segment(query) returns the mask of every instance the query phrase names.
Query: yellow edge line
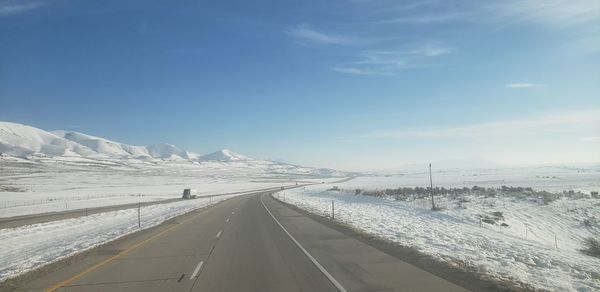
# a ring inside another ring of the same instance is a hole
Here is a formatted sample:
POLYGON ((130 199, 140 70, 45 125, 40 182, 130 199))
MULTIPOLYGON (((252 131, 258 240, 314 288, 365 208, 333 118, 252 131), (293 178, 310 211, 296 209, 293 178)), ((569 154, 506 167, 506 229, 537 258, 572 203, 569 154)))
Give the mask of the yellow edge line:
POLYGON ((151 237, 139 242, 123 251, 111 257, 106 259, 99 263, 93 266, 88 268, 82 272, 71 277, 45 290, 48 292, 53 292, 62 287, 65 286, 89 273, 94 271, 113 260, 128 253, 146 243, 157 238, 166 233, 194 219, 201 214, 197 214, 191 218, 189 218, 183 221, 178 225, 173 226, 151 237))

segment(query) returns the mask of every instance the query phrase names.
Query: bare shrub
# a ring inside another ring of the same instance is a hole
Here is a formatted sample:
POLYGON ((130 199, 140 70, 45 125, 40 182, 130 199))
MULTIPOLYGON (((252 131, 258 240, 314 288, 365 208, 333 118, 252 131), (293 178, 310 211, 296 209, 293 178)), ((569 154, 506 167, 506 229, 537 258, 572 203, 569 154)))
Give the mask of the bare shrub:
POLYGON ((547 205, 556 200, 560 198, 560 195, 558 194, 554 194, 546 191, 542 191, 540 195, 541 195, 541 199, 543 203, 543 204, 547 205))
POLYGON ((586 254, 595 257, 600 258, 600 239, 591 237, 584 239, 583 244, 584 248, 581 251, 586 254))
POLYGON ((496 221, 493 219, 488 218, 484 218, 480 220, 482 220, 482 222, 494 225, 496 224, 496 221))
MULTIPOLYGON (((483 187, 477 186, 457 188, 436 187, 432 189, 423 187, 407 187, 391 188, 380 190, 363 190, 359 193, 357 189, 354 194, 358 194, 377 197, 388 197, 398 201, 410 201, 420 199, 427 198, 433 193, 434 196, 442 196, 459 201, 459 207, 463 208, 462 203, 469 202, 464 200, 464 196, 478 196, 486 198, 503 197, 512 198, 514 203, 520 200, 527 200, 547 205, 563 197, 567 197, 571 199, 589 198, 590 194, 572 190, 557 193, 553 193, 546 191, 539 191, 535 190, 530 187, 514 187, 505 185, 500 187, 483 187)), ((490 208, 495 206, 490 203, 490 208)))

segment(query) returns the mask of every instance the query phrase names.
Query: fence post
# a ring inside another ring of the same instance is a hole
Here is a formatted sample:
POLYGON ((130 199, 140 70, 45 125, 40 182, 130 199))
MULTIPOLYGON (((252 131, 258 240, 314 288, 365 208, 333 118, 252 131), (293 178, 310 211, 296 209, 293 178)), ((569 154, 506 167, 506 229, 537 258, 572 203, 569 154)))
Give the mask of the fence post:
POLYGON ((332 220, 335 220, 335 213, 334 204, 334 200, 332 200, 332 204, 331 206, 332 210, 331 212, 332 216, 332 220))
POLYGON ((429 163, 429 167, 430 181, 430 191, 432 207, 432 210, 436 210, 434 199, 434 194, 432 181, 431 164, 432 163, 429 163))
POLYGON ((558 250, 557 241, 557 237, 555 233, 554 236, 555 242, 555 246, 558 250))
POLYGON ((142 228, 141 227, 140 212, 141 204, 142 203, 138 202, 138 228, 142 228))

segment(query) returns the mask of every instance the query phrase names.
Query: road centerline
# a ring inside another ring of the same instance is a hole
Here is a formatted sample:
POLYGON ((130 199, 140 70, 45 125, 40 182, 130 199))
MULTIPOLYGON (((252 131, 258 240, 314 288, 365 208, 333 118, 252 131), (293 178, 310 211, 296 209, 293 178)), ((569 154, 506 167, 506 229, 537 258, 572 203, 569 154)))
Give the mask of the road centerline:
POLYGON ((190 281, 191 280, 197 277, 198 275, 198 273, 202 267, 204 263, 204 261, 200 261, 198 264, 190 277, 190 281))

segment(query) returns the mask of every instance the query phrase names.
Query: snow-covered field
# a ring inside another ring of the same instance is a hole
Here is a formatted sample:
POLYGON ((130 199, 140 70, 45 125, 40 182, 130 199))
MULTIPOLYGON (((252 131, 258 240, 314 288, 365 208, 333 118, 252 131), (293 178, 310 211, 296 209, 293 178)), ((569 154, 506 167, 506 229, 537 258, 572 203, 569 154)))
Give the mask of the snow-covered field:
POLYGON ((327 181, 335 178, 322 178, 311 175, 274 171, 272 165, 267 169, 260 168, 260 161, 230 162, 209 161, 205 162, 173 161, 142 161, 134 160, 128 161, 74 157, 40 157, 33 159, 25 159, 13 157, 0 157, 0 217, 5 217, 94 207, 179 198, 184 188, 191 188, 196 196, 203 196, 268 188, 304 182, 327 181))
MULTIPOLYGON (((588 192, 592 191, 600 191, 600 165, 573 165, 569 166, 550 166, 506 168, 472 169, 458 169, 436 170, 434 165, 433 180, 434 186, 442 187, 467 187, 478 186, 485 187, 514 186, 531 187, 538 190, 556 191, 571 190, 588 192)), ((344 188, 361 188, 376 189, 423 186, 428 187, 430 182, 427 166, 423 164, 422 171, 403 172, 399 174, 386 176, 378 175, 357 178, 344 184, 344 188)))
MULTIPOLYGON (((440 260, 472 269, 480 273, 500 279, 527 284, 540 289, 555 291, 600 291, 600 259, 580 253, 584 237, 600 237, 600 199, 588 198, 573 199, 562 198, 546 205, 537 201, 506 196, 495 197, 463 196, 460 201, 446 196, 437 196, 437 203, 445 208, 441 211, 431 211, 430 199, 416 199, 404 201, 355 194, 354 189, 379 189, 415 186, 427 187, 429 180, 428 173, 399 176, 358 178, 344 183, 335 183, 342 191, 331 191, 333 184, 317 185, 283 192, 276 195, 281 199, 314 213, 329 216, 331 211, 331 202, 335 201, 335 219, 366 233, 406 246, 413 247, 440 260), (493 216, 494 212, 502 212, 497 224, 482 223, 479 216, 493 216)), ((544 168, 434 173, 435 185, 462 187, 475 185, 496 186, 503 185, 533 187, 537 189, 560 191, 572 189, 584 191, 600 190, 600 172, 597 167, 583 169, 571 168, 544 168)))
MULTIPOLYGON (((56 261, 102 244, 139 230, 138 225, 137 209, 126 209, 117 211, 95 214, 89 216, 31 225, 7 229, 0 229, 0 241, 2 245, 0 252, 0 281, 13 277, 25 272, 56 261)), ((141 208, 140 216, 142 229, 149 228, 157 225, 169 219, 193 210, 239 195, 217 196, 211 199, 202 198, 146 207, 141 208)))

